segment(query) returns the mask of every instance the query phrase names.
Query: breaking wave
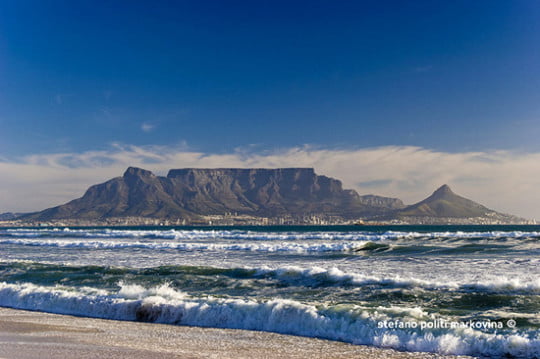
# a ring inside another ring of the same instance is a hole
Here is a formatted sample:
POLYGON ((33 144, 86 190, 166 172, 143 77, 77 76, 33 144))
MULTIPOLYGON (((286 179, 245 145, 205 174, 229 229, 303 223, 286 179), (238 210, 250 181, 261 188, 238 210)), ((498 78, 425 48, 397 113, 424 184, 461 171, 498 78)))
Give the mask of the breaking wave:
POLYGON ((292 300, 276 299, 256 300, 206 297, 192 297, 165 284, 155 287, 148 287, 120 282, 118 291, 110 292, 84 287, 80 288, 56 286, 47 287, 30 284, 10 284, 0 281, 0 305, 15 308, 110 319, 223 328, 248 329, 322 338, 360 344, 394 348, 399 350, 437 352, 443 354, 478 355, 493 357, 511 356, 527 358, 540 357, 540 337, 537 331, 515 331, 506 335, 498 333, 489 333, 471 328, 426 330, 382 328, 377 324, 397 317, 406 320, 430 319, 429 315, 419 308, 380 308, 374 311, 354 305, 311 305, 292 300))
POLYGON ((405 278, 398 275, 391 277, 387 277, 344 272, 337 268, 326 269, 317 267, 303 268, 291 266, 276 269, 266 268, 260 268, 255 270, 255 275, 266 275, 273 276, 283 281, 296 281, 296 284, 311 286, 315 283, 318 285, 331 285, 358 286, 377 285, 389 287, 400 287, 434 289, 468 291, 497 292, 515 292, 540 293, 540 278, 521 279, 512 277, 501 277, 477 279, 473 281, 461 280, 463 281, 432 281, 415 278, 405 278))

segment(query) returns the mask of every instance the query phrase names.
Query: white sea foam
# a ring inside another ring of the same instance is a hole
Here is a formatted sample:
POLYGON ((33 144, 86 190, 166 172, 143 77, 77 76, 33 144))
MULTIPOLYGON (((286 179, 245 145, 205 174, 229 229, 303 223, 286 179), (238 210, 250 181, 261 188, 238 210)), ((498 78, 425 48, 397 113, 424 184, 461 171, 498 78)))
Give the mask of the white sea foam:
POLYGON ((120 285, 120 289, 118 293, 119 297, 127 299, 136 299, 140 300, 145 298, 150 297, 156 296, 164 298, 168 300, 182 300, 189 296, 185 293, 174 289, 170 287, 169 283, 162 284, 156 287, 146 288, 140 285, 134 284, 130 284, 122 281, 118 284, 120 285))
POLYGON ((276 299, 260 301, 206 297, 202 298, 191 297, 166 285, 150 288, 123 283, 118 293, 98 294, 75 288, 47 287, 30 284, 14 284, 0 283, 0 305, 18 308, 111 319, 151 321, 161 323, 258 330, 338 340, 359 344, 366 344, 412 351, 425 351, 452 354, 482 355, 493 357, 511 356, 529 358, 540 356, 540 335, 536 332, 488 333, 468 328, 427 330, 379 328, 377 322, 399 318, 422 318, 427 315, 419 308, 379 308, 375 311, 369 311, 357 306, 342 308, 323 305, 315 306, 291 300, 276 299))

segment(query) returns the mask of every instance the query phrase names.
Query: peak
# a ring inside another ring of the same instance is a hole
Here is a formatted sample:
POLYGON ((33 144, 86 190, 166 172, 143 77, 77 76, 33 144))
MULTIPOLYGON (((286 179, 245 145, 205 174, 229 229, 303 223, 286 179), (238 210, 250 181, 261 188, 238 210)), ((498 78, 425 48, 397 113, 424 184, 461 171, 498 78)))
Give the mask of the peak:
POLYGON ((129 167, 125 172, 123 176, 126 177, 136 176, 139 177, 143 177, 153 176, 153 173, 150 171, 135 167, 129 167))
POLYGON ((450 191, 451 193, 451 189, 447 184, 443 184, 442 186, 437 189, 437 191, 450 191))
POLYGON ((447 184, 444 184, 436 190, 433 194, 433 196, 438 196, 436 197, 447 195, 453 195, 454 193, 451 189, 447 184))

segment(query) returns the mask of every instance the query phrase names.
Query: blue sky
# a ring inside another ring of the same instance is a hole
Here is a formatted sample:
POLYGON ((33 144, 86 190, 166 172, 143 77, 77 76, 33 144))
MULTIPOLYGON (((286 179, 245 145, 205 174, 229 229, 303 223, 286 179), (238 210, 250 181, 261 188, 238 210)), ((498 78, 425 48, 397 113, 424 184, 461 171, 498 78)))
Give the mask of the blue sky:
POLYGON ((128 165, 137 165, 163 174, 169 168, 194 167, 244 167, 313 166, 318 173, 342 179, 346 188, 403 199, 407 204, 419 201, 445 182, 457 192, 494 209, 540 219, 540 165, 540 2, 536 0, 416 1, 118 1, 4 0, 0 2, 0 204, 0 211, 30 211, 56 205, 80 196, 88 186, 121 174, 128 165))
POLYGON ((113 143, 136 145, 187 145, 195 150, 221 153, 248 146, 263 150, 307 144, 335 148, 411 145, 452 152, 494 149, 540 150, 540 49, 540 3, 534 0, 516 1, 180 1, 2 1, 0 12, 0 155, 9 158, 35 153, 78 152, 106 148, 113 143))

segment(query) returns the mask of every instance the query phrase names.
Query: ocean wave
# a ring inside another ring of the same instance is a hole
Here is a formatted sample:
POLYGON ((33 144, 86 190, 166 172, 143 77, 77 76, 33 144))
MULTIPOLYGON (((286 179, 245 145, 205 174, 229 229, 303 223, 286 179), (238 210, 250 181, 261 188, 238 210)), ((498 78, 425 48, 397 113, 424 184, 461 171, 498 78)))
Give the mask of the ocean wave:
POLYGON ((35 239, 27 238, 15 239, 0 239, 0 244, 6 244, 28 246, 70 248, 107 249, 140 248, 144 249, 161 250, 202 251, 242 251, 265 252, 293 252, 297 253, 310 252, 339 252, 357 250, 362 248, 364 242, 277 242, 257 242, 251 243, 247 242, 227 243, 208 243, 165 241, 135 241, 101 240, 59 239, 35 239))
POLYGON ((31 278, 56 278, 46 273, 63 273, 64 278, 69 279, 72 274, 76 281, 81 277, 99 279, 99 278, 130 275, 141 279, 159 276, 173 279, 180 278, 184 275, 190 275, 203 277, 220 275, 235 279, 265 279, 277 281, 288 286, 317 288, 324 287, 363 287, 398 288, 453 291, 533 295, 540 294, 540 277, 532 275, 528 276, 519 276, 513 275, 503 276, 499 275, 495 276, 488 273, 481 277, 475 276, 453 279, 443 273, 436 278, 426 279, 414 276, 386 275, 376 273, 348 272, 336 267, 325 268, 316 266, 306 267, 291 265, 272 268, 267 266, 255 267, 242 267, 224 268, 204 266, 164 266, 143 268, 88 266, 79 266, 30 262, 0 262, 0 278, 10 281, 22 279, 27 282, 31 278), (8 268, 7 272, 3 273, 4 268, 8 268), (19 273, 25 273, 21 278, 19 273))
POLYGON ((443 354, 478 355, 493 357, 509 356, 527 358, 540 357, 540 337, 538 332, 515 331, 504 333, 490 333, 470 328, 450 329, 399 329, 381 328, 379 322, 397 319, 403 320, 430 319, 429 315, 418 308, 379 308, 375 311, 369 311, 357 306, 346 305, 336 306, 321 305, 317 306, 284 299, 255 300, 207 297, 196 298, 172 288, 166 284, 149 288, 120 282, 120 289, 113 293, 93 292, 89 289, 39 286, 31 284, 10 284, 0 281, 0 305, 17 308, 110 319, 152 322, 169 324, 256 330, 330 339, 358 344, 395 348, 401 350, 435 352, 443 354))
POLYGON ((471 291, 487 292, 524 293, 529 294, 540 293, 540 277, 525 279, 501 276, 484 278, 473 280, 462 279, 462 281, 444 279, 436 280, 428 280, 416 278, 404 277, 397 275, 391 277, 385 276, 370 275, 358 273, 347 273, 335 267, 328 269, 318 267, 304 268, 293 266, 288 266, 275 269, 266 267, 253 269, 255 276, 272 276, 283 281, 294 281, 301 285, 316 286, 325 285, 364 286, 375 285, 389 287, 421 288, 430 290, 434 289, 470 292, 471 291))
POLYGON ((110 238, 161 239, 184 240, 205 240, 210 239, 264 241, 331 240, 364 241, 378 241, 412 239, 446 239, 450 240, 457 239, 503 239, 540 238, 540 232, 534 231, 504 231, 468 232, 462 231, 448 232, 405 232, 401 231, 371 232, 365 231, 343 232, 313 231, 270 232, 242 230, 189 230, 171 229, 157 230, 135 229, 94 228, 84 229, 61 228, 12 228, 8 229, 0 229, 0 238, 110 238))
POLYGON ((12 245, 36 247, 74 248, 89 249, 137 249, 160 250, 228 252, 240 251, 269 253, 273 252, 292 253, 324 253, 339 252, 347 254, 372 255, 390 254, 395 255, 420 255, 424 253, 431 255, 454 255, 484 252, 493 252, 506 253, 511 250, 516 251, 528 252, 540 250, 540 243, 536 240, 522 240, 516 243, 495 243, 485 239, 477 243, 462 242, 444 243, 426 240, 421 240, 410 242, 392 242, 380 240, 374 241, 348 240, 338 241, 332 240, 326 241, 316 240, 272 241, 210 240, 203 241, 181 240, 146 239, 90 238, 0 238, 0 245, 12 245))

